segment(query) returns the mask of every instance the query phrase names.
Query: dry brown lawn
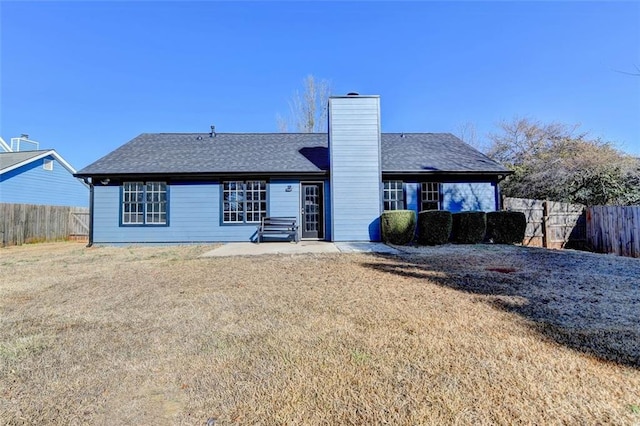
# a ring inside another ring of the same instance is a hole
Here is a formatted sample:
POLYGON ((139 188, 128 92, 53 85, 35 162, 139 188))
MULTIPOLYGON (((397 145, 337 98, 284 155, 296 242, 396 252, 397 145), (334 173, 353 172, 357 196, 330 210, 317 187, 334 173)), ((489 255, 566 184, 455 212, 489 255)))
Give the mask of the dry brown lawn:
POLYGON ((222 258, 199 258, 209 247, 86 248, 76 242, 0 248, 0 424, 185 424, 190 425, 217 424, 612 424, 640 425, 640 260, 589 254, 491 246, 464 247, 448 246, 413 251, 400 257, 360 254, 299 255, 222 258))

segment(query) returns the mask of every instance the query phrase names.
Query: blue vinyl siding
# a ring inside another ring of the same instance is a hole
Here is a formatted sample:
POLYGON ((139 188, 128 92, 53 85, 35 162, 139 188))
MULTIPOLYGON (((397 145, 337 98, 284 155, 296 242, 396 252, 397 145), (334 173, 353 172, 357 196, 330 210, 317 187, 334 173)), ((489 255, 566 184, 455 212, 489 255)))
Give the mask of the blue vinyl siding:
POLYGON ((13 203, 66 206, 88 207, 89 201, 89 189, 82 181, 76 178, 61 164, 52 156, 47 156, 6 173, 0 174, 0 203, 13 203), (45 160, 53 160, 53 170, 44 170, 43 165, 45 160))
POLYGON ((405 198, 405 209, 410 210, 419 211, 421 202, 420 197, 420 184, 415 182, 404 182, 405 198))
MULTIPOLYGON (((460 183, 445 183, 441 183, 441 210, 451 211, 453 213, 472 210, 489 212, 497 210, 496 184, 490 182, 460 183)), ((421 207, 421 197, 420 192, 421 184, 418 182, 404 182, 406 209, 419 212, 421 207)))
POLYGON ((269 216, 291 216, 296 217, 299 224, 300 220, 300 180, 289 179, 285 180, 274 180, 269 183, 269 198, 268 202, 269 206, 269 216), (289 186, 291 187, 291 192, 286 192, 289 186))
MULTIPOLYGON (((215 181, 208 183, 194 183, 174 184, 169 186, 170 194, 168 213, 170 217, 170 225, 165 227, 132 227, 120 226, 120 207, 121 199, 119 186, 95 186, 94 213, 94 243, 99 244, 165 243, 253 241, 258 224, 221 224, 221 185, 215 181)), ((442 183, 442 209, 454 212, 469 210, 495 211, 496 207, 496 195, 495 184, 488 182, 478 183, 442 183)), ((300 179, 279 179, 268 182, 268 216, 295 216, 300 222, 300 179), (291 186, 291 191, 287 192, 287 186, 291 186)), ((420 207, 420 182, 404 182, 406 208, 418 212, 420 207)), ((331 184, 325 180, 325 240, 334 240, 332 233, 331 184)), ((369 222, 364 223, 358 216, 351 218, 343 214, 341 225, 359 235, 369 231, 369 222)), ((382 183, 378 182, 378 195, 382 183)))
POLYGON ((496 190, 495 184, 488 182, 479 182, 475 183, 442 183, 442 209, 450 211, 454 213, 462 211, 484 211, 486 212, 495 211, 497 207, 496 190))
MULTIPOLYGON (((269 195, 269 216, 292 216, 297 218, 297 223, 301 226, 301 199, 300 188, 301 182, 315 182, 318 180, 310 179, 306 180, 292 179, 272 179, 269 185, 270 190, 269 195), (291 186, 291 192, 286 191, 287 186, 291 186)), ((326 179, 324 182, 324 209, 325 231, 325 240, 331 240, 331 233, 330 231, 331 225, 330 192, 329 183, 326 179)))
POLYGON ((380 240, 379 218, 382 211, 381 192, 380 128, 379 117, 379 97, 358 96, 356 97, 335 97, 329 99, 329 141, 331 185, 331 212, 332 240, 337 241, 376 241, 380 240))
POLYGON ((329 180, 326 180, 324 186, 324 194, 325 226, 325 240, 332 241, 332 219, 331 196, 331 184, 329 180))
MULTIPOLYGON (((255 239, 258 224, 223 224, 221 218, 221 184, 217 182, 200 183, 169 184, 170 195, 168 209, 170 220, 169 226, 160 227, 148 226, 120 226, 120 186, 106 186, 96 185, 94 195, 94 243, 99 244, 156 243, 217 242, 250 241, 255 239)), ((295 216, 299 218, 299 180, 274 180, 268 184, 268 216, 295 216), (286 188, 291 185, 292 191, 287 193, 286 188)))
POLYGON ((95 186, 94 201, 94 240, 95 244, 108 243, 162 243, 248 241, 256 234, 257 224, 242 224, 222 225, 221 220, 220 190, 221 185, 216 182, 206 183, 170 185, 170 197, 168 211, 170 218, 170 225, 165 227, 131 227, 119 226, 120 201, 120 186, 95 186))
MULTIPOLYGON (((286 179, 288 180, 271 180, 269 187, 269 201, 268 199, 269 211, 267 215, 277 217, 296 217, 298 225, 300 225, 301 216, 300 213, 300 180, 286 179), (291 192, 286 192, 289 186, 291 187, 291 192)), ((287 239, 289 236, 271 236, 270 239, 287 239)))

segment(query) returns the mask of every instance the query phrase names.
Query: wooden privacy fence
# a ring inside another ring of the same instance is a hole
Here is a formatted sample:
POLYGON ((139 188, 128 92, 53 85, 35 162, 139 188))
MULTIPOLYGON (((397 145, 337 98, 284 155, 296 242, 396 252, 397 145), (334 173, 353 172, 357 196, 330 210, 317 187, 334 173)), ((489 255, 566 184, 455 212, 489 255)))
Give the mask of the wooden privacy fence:
POLYGON ((587 244, 585 206, 578 204, 563 203, 551 201, 514 198, 504 198, 503 203, 504 210, 519 211, 525 213, 527 224, 523 245, 551 248, 585 248, 587 244))
POLYGON ((21 204, 0 204, 0 238, 2 246, 11 245, 20 245, 26 243, 74 239, 75 240, 87 240, 89 231, 89 209, 81 207, 56 206, 21 204))
POLYGON ((603 253, 613 253, 619 255, 631 257, 640 257, 640 206, 594 206, 588 208, 586 217, 587 219, 587 229, 589 245, 592 250, 603 253))

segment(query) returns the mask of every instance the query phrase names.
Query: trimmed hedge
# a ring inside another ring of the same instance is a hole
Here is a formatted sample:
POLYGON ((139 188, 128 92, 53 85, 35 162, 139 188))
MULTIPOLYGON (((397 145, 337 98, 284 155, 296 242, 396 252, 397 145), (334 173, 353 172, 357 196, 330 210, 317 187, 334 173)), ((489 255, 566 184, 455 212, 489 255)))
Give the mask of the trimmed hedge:
POLYGON ((418 215, 418 243, 425 245, 438 245, 447 243, 450 237, 452 228, 452 215, 450 211, 432 210, 420 211, 418 215))
POLYGON ((522 243, 525 236, 526 226, 526 218, 524 212, 502 211, 493 212, 487 213, 487 238, 497 244, 515 244, 522 243))
POLYGON ((398 245, 405 245, 411 242, 415 234, 416 224, 416 216, 414 211, 410 210, 396 210, 392 211, 385 211, 381 216, 381 224, 382 238, 383 242, 398 245))
POLYGON ((460 244, 476 244, 482 242, 486 233, 486 213, 481 211, 470 211, 466 212, 454 213, 452 216, 452 242, 460 244))

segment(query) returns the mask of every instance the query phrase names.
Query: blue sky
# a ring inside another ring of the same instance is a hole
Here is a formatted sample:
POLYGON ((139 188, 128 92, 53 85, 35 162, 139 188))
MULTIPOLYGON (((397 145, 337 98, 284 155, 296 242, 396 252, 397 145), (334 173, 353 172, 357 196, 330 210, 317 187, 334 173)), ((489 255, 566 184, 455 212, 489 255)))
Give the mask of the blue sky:
POLYGON ((277 132, 276 115, 288 113, 288 100, 308 73, 331 81, 335 95, 350 92, 381 95, 382 132, 457 132, 463 123, 473 123, 480 136, 497 129, 497 123, 520 115, 547 122, 579 123, 594 136, 615 142, 624 151, 640 156, 640 79, 617 71, 636 72, 640 64, 640 2, 142 2, 0 2, 1 40, 0 134, 6 141, 25 132, 41 143, 41 148, 54 148, 78 170, 143 132, 208 132, 212 123, 219 132, 277 132))

